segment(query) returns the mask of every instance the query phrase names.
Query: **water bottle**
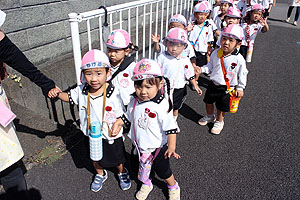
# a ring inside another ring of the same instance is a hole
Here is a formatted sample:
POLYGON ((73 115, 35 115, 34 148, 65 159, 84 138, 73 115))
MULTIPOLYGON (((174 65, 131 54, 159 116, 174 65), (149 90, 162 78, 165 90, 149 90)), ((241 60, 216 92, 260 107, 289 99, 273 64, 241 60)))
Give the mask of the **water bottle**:
POLYGON ((102 140, 101 123, 99 122, 92 122, 90 126, 89 137, 90 154, 90 158, 94 161, 98 161, 102 159, 103 155, 103 145, 102 140))

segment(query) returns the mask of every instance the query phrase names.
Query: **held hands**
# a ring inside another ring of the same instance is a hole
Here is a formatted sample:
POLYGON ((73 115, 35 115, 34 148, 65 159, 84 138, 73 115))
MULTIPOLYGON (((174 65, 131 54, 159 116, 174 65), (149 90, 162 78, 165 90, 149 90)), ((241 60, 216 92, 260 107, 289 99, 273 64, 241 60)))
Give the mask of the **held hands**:
POLYGON ((244 93, 242 90, 236 90, 236 95, 235 93, 236 97, 240 98, 243 97, 244 93))
POLYGON ((172 156, 176 158, 177 159, 181 158, 180 155, 175 152, 175 149, 173 149, 169 147, 165 153, 164 157, 165 155, 165 159, 170 158, 172 156))
POLYGON ((58 96, 58 94, 62 92, 60 88, 57 86, 54 87, 56 88, 52 88, 48 93, 48 97, 50 98, 54 98, 58 96))
POLYGON ((155 33, 151 35, 151 38, 154 43, 159 43, 160 39, 160 35, 159 35, 155 33))
POLYGON ((200 75, 202 72, 201 67, 197 66, 195 66, 194 69, 196 75, 200 75))

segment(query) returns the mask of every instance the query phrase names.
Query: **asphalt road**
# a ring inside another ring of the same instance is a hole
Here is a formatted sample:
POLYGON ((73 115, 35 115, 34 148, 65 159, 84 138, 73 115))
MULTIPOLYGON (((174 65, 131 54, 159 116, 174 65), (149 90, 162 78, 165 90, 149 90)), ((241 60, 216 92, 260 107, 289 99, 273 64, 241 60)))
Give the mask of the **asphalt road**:
MULTIPOLYGON (((300 28, 282 22, 287 9, 287 4, 278 3, 270 18, 270 32, 259 35, 256 41, 253 58, 253 62, 247 65, 249 71, 248 82, 244 97, 241 101, 238 113, 225 115, 225 127, 220 135, 213 135, 209 133, 209 127, 200 127, 196 122, 205 112, 205 106, 203 102, 203 97, 200 97, 189 89, 187 101, 182 109, 178 122, 182 132, 178 135, 177 152, 183 157, 179 160, 171 159, 173 173, 181 188, 181 199, 193 199, 197 200, 212 199, 281 199, 300 199, 300 119, 299 115, 300 91, 297 87, 300 83, 300 42, 300 28)), ((53 164, 34 168, 26 174, 27 183, 32 192, 39 193, 44 200, 97 199, 133 199, 137 188, 136 182, 132 179, 132 188, 128 191, 120 191, 116 177, 111 170, 109 176, 101 191, 97 193, 91 192, 89 188, 93 175, 85 166, 86 161, 81 158, 84 154, 80 145, 69 144, 69 153, 53 164)), ((166 185, 160 180, 154 179, 154 188, 148 199, 166 199, 167 194, 166 185)), ((204 91, 206 81, 204 76, 201 84, 204 91)), ((127 151, 130 152, 129 140, 127 138, 127 151)))

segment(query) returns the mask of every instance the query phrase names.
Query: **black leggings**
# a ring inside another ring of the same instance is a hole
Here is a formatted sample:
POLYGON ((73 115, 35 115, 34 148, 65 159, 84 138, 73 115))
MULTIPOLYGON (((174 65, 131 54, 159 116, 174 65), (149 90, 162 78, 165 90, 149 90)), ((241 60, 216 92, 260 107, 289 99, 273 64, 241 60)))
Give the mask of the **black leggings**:
POLYGON ((18 162, 9 167, 0 173, 0 182, 4 189, 7 193, 16 194, 23 191, 27 191, 27 185, 23 174, 22 167, 24 165, 22 161, 18 161, 18 162))
POLYGON ((287 12, 287 17, 288 19, 291 15, 293 8, 296 7, 296 11, 294 21, 298 21, 300 13, 300 6, 295 7, 297 6, 289 6, 288 13, 287 12))

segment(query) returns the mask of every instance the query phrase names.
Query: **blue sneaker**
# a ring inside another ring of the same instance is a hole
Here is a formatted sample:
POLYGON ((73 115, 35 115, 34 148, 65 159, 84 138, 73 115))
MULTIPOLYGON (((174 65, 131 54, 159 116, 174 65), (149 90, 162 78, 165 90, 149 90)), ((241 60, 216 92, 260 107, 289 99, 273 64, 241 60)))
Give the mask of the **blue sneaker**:
POLYGON ((91 185, 91 189, 93 192, 97 192, 101 190, 103 184, 108 177, 107 172, 108 171, 104 170, 104 175, 96 174, 96 175, 91 185))
POLYGON ((125 168, 123 168, 127 171, 123 173, 119 173, 118 175, 120 182, 120 188, 124 191, 130 189, 131 185, 131 181, 130 179, 128 170, 125 168))

